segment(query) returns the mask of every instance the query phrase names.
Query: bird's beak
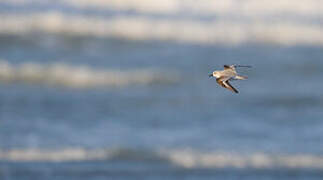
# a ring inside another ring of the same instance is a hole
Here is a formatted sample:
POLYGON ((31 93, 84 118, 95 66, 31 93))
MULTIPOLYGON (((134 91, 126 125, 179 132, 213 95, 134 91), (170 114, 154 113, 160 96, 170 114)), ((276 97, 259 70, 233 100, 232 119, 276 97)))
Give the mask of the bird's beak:
POLYGON ((209 74, 209 77, 213 77, 213 74, 209 74))

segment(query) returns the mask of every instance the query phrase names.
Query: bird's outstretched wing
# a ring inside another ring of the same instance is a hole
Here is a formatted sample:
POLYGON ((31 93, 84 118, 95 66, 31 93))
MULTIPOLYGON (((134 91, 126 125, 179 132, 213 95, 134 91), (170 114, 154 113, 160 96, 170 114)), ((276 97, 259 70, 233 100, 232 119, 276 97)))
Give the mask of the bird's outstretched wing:
POLYGON ((217 78, 216 80, 218 84, 225 88, 226 88, 223 82, 224 82, 221 78, 217 78))
POLYGON ((224 81, 223 83, 226 87, 228 89, 236 93, 239 93, 238 90, 235 89, 229 82, 230 81, 224 81))
POLYGON ((223 80, 222 78, 218 78, 220 79, 217 79, 217 83, 221 85, 221 86, 230 90, 235 93, 239 93, 229 82, 228 80, 223 80))
POLYGON ((224 69, 227 70, 225 69, 230 69, 232 68, 228 65, 224 65, 224 69))
POLYGON ((237 71, 235 69, 235 65, 224 65, 224 70, 228 70, 237 71))

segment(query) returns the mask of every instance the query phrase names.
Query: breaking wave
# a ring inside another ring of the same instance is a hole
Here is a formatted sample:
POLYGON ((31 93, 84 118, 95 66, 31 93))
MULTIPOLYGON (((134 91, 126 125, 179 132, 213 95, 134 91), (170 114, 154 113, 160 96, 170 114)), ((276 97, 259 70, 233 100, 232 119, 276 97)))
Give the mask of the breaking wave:
POLYGON ((307 154, 279 154, 251 153, 245 154, 222 152, 198 152, 190 150, 162 150, 154 152, 155 151, 138 151, 122 149, 96 149, 69 148, 69 149, 55 150, 25 149, 0 150, 0 161, 27 162, 58 162, 81 161, 100 161, 102 160, 107 161, 111 160, 142 161, 148 161, 167 162, 180 167, 185 168, 258 168, 262 169, 281 168, 304 168, 323 169, 323 156, 307 154))
MULTIPOLYGON (((224 0, 202 0, 198 1, 190 0, 111 0, 107 1, 97 0, 59 0, 54 2, 61 6, 69 6, 81 8, 109 9, 122 10, 131 10, 141 12, 147 12, 149 13, 154 12, 166 14, 188 12, 202 14, 234 14, 238 15, 245 14, 249 15, 274 14, 281 13, 285 14, 288 13, 306 15, 323 15, 322 6, 322 0, 296 0, 292 1, 288 0, 281 0, 277 2, 273 2, 272 0, 230 0, 222 1, 224 0)), ((25 5, 54 3, 53 1, 37 0, 2 0, 1 3, 8 3, 14 5, 25 5)))
POLYGON ((303 44, 316 45, 323 45, 323 28, 320 24, 316 24, 291 22, 269 22, 263 21, 241 22, 216 20, 210 21, 198 21, 187 19, 158 19, 142 16, 118 16, 110 18, 85 16, 81 15, 67 15, 57 12, 51 12, 47 13, 34 13, 26 15, 12 14, 1 14, 0 17, 1 22, 0 33, 22 35, 38 32, 71 35, 121 38, 132 40, 151 40, 174 41, 190 43, 205 44, 238 44, 251 42, 252 43, 269 43, 287 45, 303 44))
POLYGON ((323 2, 319 0, 297 0, 293 1, 283 0, 276 2, 269 0, 230 0, 226 1, 218 0, 203 0, 199 1, 185 0, 111 0, 107 1, 93 0, 60 0, 55 2, 36 0, 29 1, 25 0, 4 0, 0 2, 11 10, 0 9, 0 34, 7 34, 22 35, 39 32, 69 35, 122 38, 132 40, 167 40, 187 43, 208 44, 238 44, 250 42, 289 45, 305 44, 310 45, 323 45, 323 28, 322 24, 323 12, 323 2), (39 5, 35 9, 34 4, 39 5))
POLYGON ((163 71, 159 69, 146 69, 124 70, 102 69, 96 69, 85 66, 73 66, 65 64, 51 64, 45 65, 33 63, 26 63, 18 65, 13 65, 4 60, 0 60, 0 81, 8 83, 15 83, 19 82, 26 83, 34 83, 76 88, 106 87, 120 87, 132 85, 166 84, 176 83, 179 78, 175 72, 163 71))

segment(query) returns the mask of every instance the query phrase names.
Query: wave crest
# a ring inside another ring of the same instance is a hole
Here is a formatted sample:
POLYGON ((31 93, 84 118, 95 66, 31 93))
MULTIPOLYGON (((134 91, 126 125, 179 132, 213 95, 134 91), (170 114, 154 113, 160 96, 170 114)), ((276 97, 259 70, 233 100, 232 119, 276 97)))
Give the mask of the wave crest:
MULTIPOLYGON (((127 11, 131 10, 141 12, 149 12, 147 13, 156 12, 165 14, 187 12, 195 12, 199 14, 217 14, 221 15, 225 14, 240 15, 245 14, 254 16, 258 16, 264 14, 291 13, 305 15, 322 15, 322 0, 296 0, 292 1, 288 0, 281 0, 278 2, 273 3, 272 0, 243 0, 245 1, 237 0, 202 0, 198 1, 186 0, 185 1, 181 0, 111 0, 107 1, 97 0, 60 0, 55 3, 61 6, 67 5, 72 7, 85 8, 108 9, 123 10, 127 11)), ((37 0, 2 0, 2 2, 14 5, 19 5, 42 4, 51 3, 51 1, 37 0)))
POLYGON ((44 65, 33 63, 27 63, 15 66, 10 64, 6 61, 0 60, 0 80, 4 82, 11 83, 19 82, 26 83, 35 83, 59 86, 76 88, 111 87, 122 87, 132 85, 166 84, 176 83, 180 77, 174 72, 166 72, 159 69, 142 69, 128 70, 96 69, 90 68, 86 66, 74 66, 63 64, 56 64, 44 65))
POLYGON ((70 149, 52 150, 29 149, 11 150, 0 150, 0 161, 2 160, 18 162, 29 162, 38 161, 55 162, 104 160, 149 161, 168 162, 183 168, 257 168, 261 169, 284 168, 304 168, 323 169, 323 156, 307 154, 277 154, 255 153, 244 154, 224 152, 199 152, 188 150, 171 150, 149 151, 137 151, 126 149, 95 149, 69 148, 70 149))
POLYGON ((150 17, 140 16, 119 16, 111 18, 93 17, 78 15, 67 15, 57 12, 51 12, 49 13, 35 13, 26 15, 10 14, 1 14, 0 17, 1 22, 0 31, 1 34, 10 34, 23 35, 35 32, 52 33, 70 35, 106 37, 114 37, 132 40, 166 40, 202 44, 239 44, 248 42, 280 44, 285 45, 305 44, 314 45, 323 45, 323 29, 321 25, 317 24, 290 22, 275 22, 269 23, 265 21, 240 22, 220 20, 208 21, 208 22, 185 19, 155 19, 150 17))
POLYGON ((302 154, 291 155, 285 154, 276 154, 278 155, 271 154, 259 153, 243 154, 220 152, 203 153, 199 152, 187 151, 177 151, 170 153, 168 153, 170 161, 178 165, 188 168, 224 168, 228 167, 241 168, 276 168, 280 167, 285 168, 314 168, 323 169, 323 157, 321 156, 302 154))

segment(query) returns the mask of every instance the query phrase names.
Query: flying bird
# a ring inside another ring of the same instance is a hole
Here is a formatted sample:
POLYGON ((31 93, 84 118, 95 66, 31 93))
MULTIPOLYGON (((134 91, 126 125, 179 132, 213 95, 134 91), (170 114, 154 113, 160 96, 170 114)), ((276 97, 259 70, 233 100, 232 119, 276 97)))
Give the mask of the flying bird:
POLYGON ((229 81, 234 80, 244 80, 248 78, 249 77, 243 76, 241 76, 237 73, 235 68, 238 67, 246 67, 251 68, 251 66, 233 65, 224 65, 224 70, 220 71, 215 71, 211 74, 209 74, 209 77, 215 77, 218 84, 219 84, 223 87, 228 89, 235 93, 239 93, 238 90, 233 87, 229 82, 229 81))

